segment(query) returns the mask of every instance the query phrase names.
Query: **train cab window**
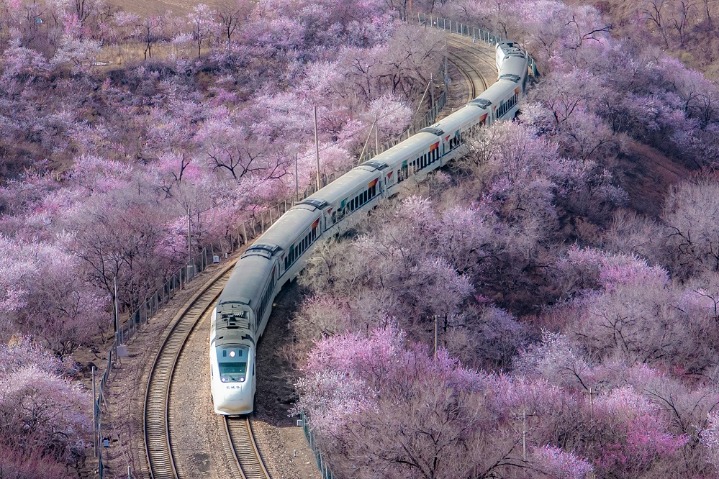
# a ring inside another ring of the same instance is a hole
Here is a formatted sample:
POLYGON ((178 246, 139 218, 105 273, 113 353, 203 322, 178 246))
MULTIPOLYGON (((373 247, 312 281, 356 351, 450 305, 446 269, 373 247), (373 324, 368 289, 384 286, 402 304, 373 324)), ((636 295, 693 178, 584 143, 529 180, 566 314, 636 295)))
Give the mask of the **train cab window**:
POLYGON ((218 365, 221 382, 225 383, 236 382, 244 382, 246 377, 249 349, 245 347, 238 347, 234 346, 229 348, 217 347, 222 349, 222 358, 218 360, 218 365))
POLYGON ((225 383, 232 382, 243 382, 245 381, 247 362, 230 363, 226 362, 221 362, 218 364, 219 368, 221 382, 225 383))

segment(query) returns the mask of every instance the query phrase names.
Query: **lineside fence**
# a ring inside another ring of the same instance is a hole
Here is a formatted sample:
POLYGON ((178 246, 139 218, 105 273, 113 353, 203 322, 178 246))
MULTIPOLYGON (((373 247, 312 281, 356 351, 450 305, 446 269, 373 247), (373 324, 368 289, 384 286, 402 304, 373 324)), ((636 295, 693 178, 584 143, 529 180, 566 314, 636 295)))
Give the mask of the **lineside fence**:
MULTIPOLYGON (((114 363, 118 357, 118 349, 122 352, 125 344, 179 291, 183 289, 197 275, 213 264, 218 263, 261 234, 298 201, 306 198, 317 191, 313 181, 311 186, 299 193, 298 198, 292 198, 253 213, 252 217, 238 226, 229 235, 229 250, 219 255, 204 247, 187 266, 180 268, 170 275, 159 288, 144 299, 138 308, 127 315, 123 314, 125 321, 121 321, 109 351, 106 367, 99 381, 97 392, 93 391, 94 437, 94 449, 98 464, 98 474, 100 479, 104 479, 106 467, 103 456, 103 416, 106 408, 105 393, 114 363)), ((445 82, 443 89, 422 119, 412 124, 398 138, 367 151, 358 161, 362 162, 368 160, 392 147, 433 123, 447 102, 447 86, 445 82)), ((418 19, 420 24, 467 36, 491 44, 497 43, 503 39, 484 30, 447 19, 419 14, 418 19)), ((302 425, 309 444, 315 455, 323 479, 335 479, 317 447, 306 416, 301 414, 302 425)), ((326 185, 347 171, 343 171, 322 177, 322 184, 326 185)), ((530 66, 537 77, 535 62, 530 56, 530 66)), ((133 477, 128 468, 128 479, 133 477)))

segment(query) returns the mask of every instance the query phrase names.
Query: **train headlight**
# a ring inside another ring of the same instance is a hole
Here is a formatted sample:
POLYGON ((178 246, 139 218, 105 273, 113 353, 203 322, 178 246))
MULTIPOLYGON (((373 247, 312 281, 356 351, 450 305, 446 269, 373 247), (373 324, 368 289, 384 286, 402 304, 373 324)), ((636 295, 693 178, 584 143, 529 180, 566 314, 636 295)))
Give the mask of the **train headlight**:
POLYGON ((235 351, 230 351, 230 357, 235 357, 236 354, 235 351))

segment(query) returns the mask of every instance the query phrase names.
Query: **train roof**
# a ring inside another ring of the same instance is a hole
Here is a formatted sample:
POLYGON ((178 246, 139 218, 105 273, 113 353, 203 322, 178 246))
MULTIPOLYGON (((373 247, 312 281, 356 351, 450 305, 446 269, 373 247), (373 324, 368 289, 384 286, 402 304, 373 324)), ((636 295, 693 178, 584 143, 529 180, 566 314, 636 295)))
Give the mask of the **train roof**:
MULTIPOLYGON (((216 332, 212 344, 217 347, 221 347, 241 345, 249 343, 254 344, 254 338, 249 333, 249 323, 245 321, 241 326, 235 327, 225 325, 223 326, 216 327, 216 332)), ((224 323, 222 320, 220 323, 224 323)))
POLYGON ((504 75, 514 75, 519 77, 521 79, 528 75, 528 58, 521 56, 512 56, 505 58, 499 71, 499 78, 503 79, 504 75))
POLYGON ((475 106, 464 106, 438 122, 432 125, 432 128, 438 128, 445 132, 443 136, 445 137, 464 127, 477 121, 479 116, 483 113, 482 109, 475 106))
POLYGON ((482 93, 480 97, 491 102, 493 106, 490 106, 486 109, 494 109, 499 107, 501 101, 506 99, 509 92, 516 88, 521 88, 521 86, 512 81, 506 80, 499 80, 482 93))
POLYGON ((377 171, 379 168, 372 166, 361 166, 353 169, 341 176, 306 199, 303 203, 312 200, 326 202, 327 205, 334 204, 346 198, 362 185, 366 186, 373 178, 377 177, 377 171))
POLYGON ((230 307, 233 305, 245 305, 255 308, 262 292, 261 290, 271 275, 274 262, 270 259, 263 256, 255 255, 243 257, 238 260, 217 302, 218 313, 222 313, 223 305, 230 307))
POLYGON ((270 251, 266 248, 261 248, 262 245, 268 245, 276 246, 285 251, 294 243, 297 236, 305 231, 321 214, 318 210, 321 203, 314 205, 304 202, 293 207, 284 214, 258 238, 252 246, 245 252, 243 256, 247 256, 251 254, 261 254, 263 249, 271 256, 278 251, 270 251))
MULTIPOLYGON (((430 147, 433 143, 437 142, 443 132, 433 132, 423 128, 423 130, 374 157, 371 161, 385 163, 391 168, 395 168, 400 165, 402 161, 417 155, 421 152, 430 147)), ((366 165, 368 162, 362 164, 366 165)))

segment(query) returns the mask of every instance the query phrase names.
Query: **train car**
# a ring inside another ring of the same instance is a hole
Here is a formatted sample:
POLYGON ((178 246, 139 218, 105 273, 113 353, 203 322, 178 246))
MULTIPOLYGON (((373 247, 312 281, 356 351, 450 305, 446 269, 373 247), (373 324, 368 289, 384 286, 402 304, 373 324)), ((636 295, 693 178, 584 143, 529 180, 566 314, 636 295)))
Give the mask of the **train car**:
POLYGON ((500 119, 512 118, 516 115, 519 100, 526 90, 528 74, 528 57, 515 43, 505 42, 497 45, 496 53, 498 80, 479 96, 457 111, 350 171, 291 208, 249 247, 238 261, 212 313, 210 343, 211 387, 215 413, 227 415, 243 415, 253 412, 256 389, 255 362, 257 344, 266 326, 274 299, 286 282, 295 278, 303 268, 307 259, 323 238, 341 234, 357 222, 382 199, 395 195, 403 181, 411 177, 421 179, 428 173, 464 153, 466 138, 475 134, 477 130, 500 119))
POLYGON ((249 414, 253 409, 256 388, 255 373, 255 356, 258 333, 258 307, 267 291, 274 291, 272 280, 277 263, 268 255, 252 255, 240 259, 219 298, 211 318, 210 349, 211 389, 215 413, 230 415, 249 414))
POLYGON ((316 208, 305 205, 296 205, 269 228, 239 259, 212 313, 210 337, 210 361, 212 394, 215 413, 230 415, 248 414, 253 411, 254 397, 256 390, 254 362, 257 344, 266 326, 271 310, 271 303, 282 286, 302 268, 298 260, 321 235, 321 214, 316 208))
POLYGON ((354 224, 352 214, 367 210, 377 205, 383 190, 380 182, 381 174, 381 169, 371 165, 364 164, 354 168, 348 172, 299 203, 301 205, 313 205, 322 211, 324 220, 324 226, 323 233, 330 235, 339 235, 354 224))

